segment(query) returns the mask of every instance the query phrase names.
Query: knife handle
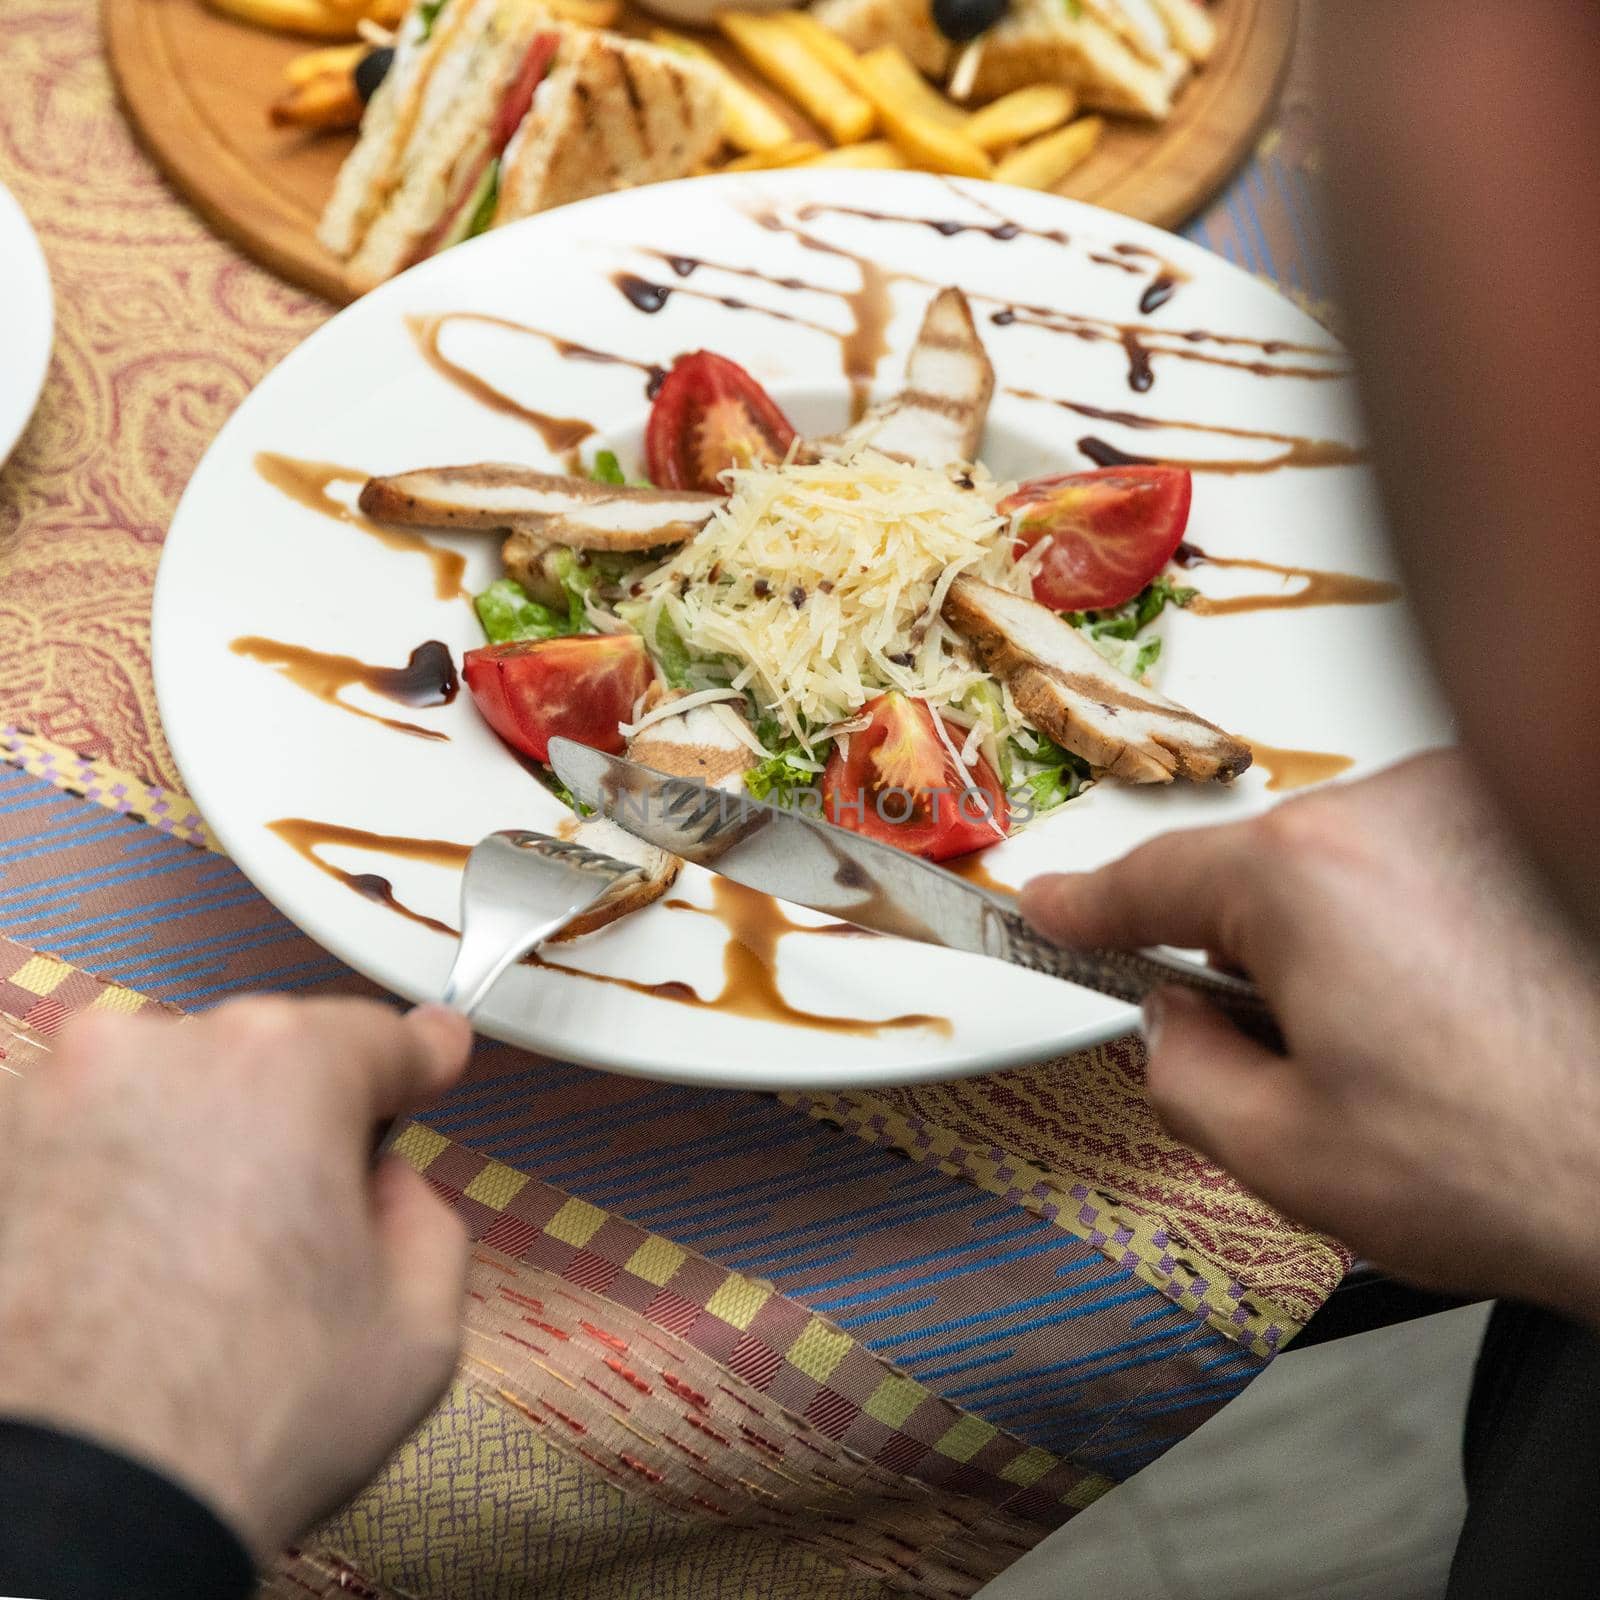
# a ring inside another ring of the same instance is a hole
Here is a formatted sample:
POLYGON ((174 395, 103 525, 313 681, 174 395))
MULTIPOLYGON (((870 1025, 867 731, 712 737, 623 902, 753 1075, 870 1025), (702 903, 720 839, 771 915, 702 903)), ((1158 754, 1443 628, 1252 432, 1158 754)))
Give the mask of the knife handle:
POLYGON ((1202 994, 1245 1034, 1280 1055, 1287 1052, 1282 1032, 1261 991, 1250 980, 1183 958, 1146 950, 1072 949, 1053 944, 1012 908, 995 906, 994 921, 1001 933, 1000 947, 989 952, 1013 964, 1062 979, 1136 1005, 1154 988, 1179 984, 1202 994))

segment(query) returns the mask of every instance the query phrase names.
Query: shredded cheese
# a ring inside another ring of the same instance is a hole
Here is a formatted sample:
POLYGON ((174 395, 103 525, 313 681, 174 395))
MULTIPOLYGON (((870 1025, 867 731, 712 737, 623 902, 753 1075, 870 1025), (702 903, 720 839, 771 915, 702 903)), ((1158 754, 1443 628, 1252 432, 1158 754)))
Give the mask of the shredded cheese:
POLYGON ((976 467, 964 479, 949 471, 900 463, 862 446, 839 460, 754 466, 729 473, 730 497, 699 533, 659 567, 636 580, 647 638, 665 618, 694 655, 739 662, 730 686, 746 690, 807 750, 878 694, 896 688, 942 709, 958 704, 986 676, 939 612, 950 586, 963 571, 1009 588, 1016 582, 1004 520, 995 509, 1006 490, 976 467))
POLYGON ((630 739, 648 726, 680 716, 700 706, 727 700, 743 700, 743 695, 732 689, 714 687, 663 700, 641 716, 635 708, 635 721, 619 724, 618 732, 624 737, 630 739))
POLYGON ((713 713, 727 730, 759 759, 769 754, 749 726, 744 716, 725 703, 719 702, 712 705, 713 713))

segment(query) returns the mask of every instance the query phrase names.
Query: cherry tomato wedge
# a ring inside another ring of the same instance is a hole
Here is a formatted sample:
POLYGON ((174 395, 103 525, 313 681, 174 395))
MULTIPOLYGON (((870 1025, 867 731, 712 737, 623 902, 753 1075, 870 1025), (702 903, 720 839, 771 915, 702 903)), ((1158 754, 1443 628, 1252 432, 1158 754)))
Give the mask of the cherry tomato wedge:
MULTIPOLYGON (((937 734, 933 710, 924 702, 893 691, 867 703, 862 712, 871 718, 869 726, 849 735, 847 757, 836 747, 825 766, 822 778, 823 816, 831 822, 935 862, 959 856, 996 842, 1008 831, 1009 811, 1006 795, 991 766, 980 758, 972 769, 963 769, 937 734)), ((943 724, 953 747, 959 752, 967 731, 943 724)))
POLYGON ((639 635, 628 634, 517 641, 482 647, 465 654, 462 672, 477 708, 495 732, 516 750, 541 762, 547 761, 549 740, 560 735, 611 754, 621 753, 626 745, 618 724, 630 720, 635 705, 654 677, 654 669, 639 635))
POLYGON ((1182 540, 1191 508, 1192 482, 1188 469, 1155 464, 1112 467, 1030 480, 999 504, 999 512, 1013 517, 1014 555, 1018 560, 1042 539, 1050 541, 1032 580, 1033 598, 1055 611, 1075 611, 1115 607, 1138 594, 1168 563, 1182 540))
POLYGON ((739 365, 711 352, 701 351, 680 357, 662 383, 652 405, 645 438, 646 466, 651 482, 659 488, 724 492, 721 474, 730 467, 782 461, 796 432, 768 393, 739 365))

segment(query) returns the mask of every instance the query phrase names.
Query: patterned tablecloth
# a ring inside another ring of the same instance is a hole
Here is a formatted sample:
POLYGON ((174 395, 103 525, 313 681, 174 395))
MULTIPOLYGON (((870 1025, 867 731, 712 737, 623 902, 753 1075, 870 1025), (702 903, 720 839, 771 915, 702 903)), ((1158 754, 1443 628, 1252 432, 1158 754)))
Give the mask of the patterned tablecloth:
MULTIPOLYGON (((519 1596, 967 1596, 1065 1519, 1194 1428, 1254 1377, 1335 1285, 1348 1259, 1332 1242, 1295 1228, 1158 1130, 1141 1096, 1141 1049, 1130 1040, 991 1078, 880 1093, 749 1095, 653 1085, 482 1046, 468 1083, 399 1145, 462 1214, 476 1238, 464 1363, 447 1400, 369 1489, 269 1577, 271 1596, 407 1594, 440 1600, 519 1596)), ((35 222, 55 276, 59 321, 54 364, 40 409, 0 482, 0 1075, 27 1072, 74 1009, 205 1006, 240 990, 357 991, 367 987, 278 916, 220 854, 183 793, 157 718, 148 667, 150 591, 166 523, 186 479, 227 414, 271 365, 330 314, 328 306, 276 281, 218 241, 163 186, 116 111, 91 0, 6 0, 0 11, 0 175, 35 222)), ((1326 293, 1310 228, 1317 164, 1295 84, 1249 166, 1188 233, 1318 308, 1326 293)))

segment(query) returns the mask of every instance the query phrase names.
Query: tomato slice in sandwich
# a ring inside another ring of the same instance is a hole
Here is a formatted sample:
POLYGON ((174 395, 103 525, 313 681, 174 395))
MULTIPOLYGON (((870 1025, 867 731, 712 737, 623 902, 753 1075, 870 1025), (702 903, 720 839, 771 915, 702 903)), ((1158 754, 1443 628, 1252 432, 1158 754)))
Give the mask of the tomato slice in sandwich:
POLYGON ((1020 559, 1042 541, 1049 541, 1032 578, 1033 598, 1057 612, 1112 608, 1135 596, 1162 571, 1182 541, 1190 513, 1192 482, 1188 469, 1153 464, 1118 466, 1027 481, 998 505, 999 513, 1013 517, 1014 557, 1020 559))
POLYGON ((637 633, 516 641, 482 647, 465 654, 462 673, 479 711, 495 732, 518 752, 545 763, 551 738, 561 736, 612 754, 622 754, 626 743, 618 725, 631 719, 636 704, 654 678, 654 668, 637 633))
POLYGON ((560 36, 553 32, 537 34, 530 44, 521 66, 502 103, 493 136, 492 152, 495 157, 502 155, 531 109, 534 93, 550 67, 560 41, 560 36))
POLYGON ((551 31, 535 35, 503 100, 489 142, 465 176, 456 197, 418 246, 410 261, 412 266, 488 225, 484 221, 474 230, 475 213, 480 205, 485 205, 488 217, 492 221, 496 172, 491 174, 531 109, 534 93, 551 65, 561 38, 551 31))
MULTIPOLYGON (((1009 829, 1007 797, 991 765, 980 757, 971 769, 963 767, 937 732, 934 711, 923 701, 890 691, 863 707, 870 725, 849 735, 847 754, 837 745, 822 773, 823 816, 828 821, 935 862, 963 855, 998 841, 1009 829)), ((959 753, 967 732, 944 723, 945 736, 959 753)))
POLYGON ((655 487, 716 493, 726 491, 720 475, 729 468, 782 461, 795 437, 795 430, 770 396, 744 368, 712 352, 702 351, 679 357, 658 390, 650 412, 645 441, 647 473, 655 487))

